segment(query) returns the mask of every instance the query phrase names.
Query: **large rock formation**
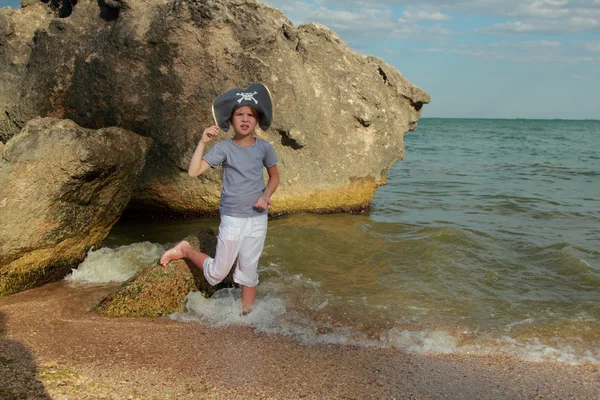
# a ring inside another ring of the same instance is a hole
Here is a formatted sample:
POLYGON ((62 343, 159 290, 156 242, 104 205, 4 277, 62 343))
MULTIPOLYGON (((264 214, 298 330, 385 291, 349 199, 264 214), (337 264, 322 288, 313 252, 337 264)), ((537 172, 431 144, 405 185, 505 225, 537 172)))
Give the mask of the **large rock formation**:
POLYGON ((186 173, 188 162, 204 127, 212 124, 211 103, 216 95, 233 87, 245 87, 252 81, 264 82, 273 93, 275 108, 274 123, 270 130, 258 135, 272 143, 280 159, 281 184, 273 199, 273 212, 353 210, 368 206, 377 186, 383 184, 389 167, 404 156, 403 135, 416 127, 422 105, 429 102, 429 96, 406 80, 398 71, 378 58, 357 54, 341 42, 334 32, 317 23, 295 27, 281 12, 253 0, 79 0, 76 4, 54 1, 56 19, 46 21, 47 7, 36 4, 3 16, 14 27, 0 29, 0 74, 12 73, 11 82, 19 82, 0 93, 8 116, 7 125, 17 127, 28 118, 39 115, 68 118, 87 128, 118 126, 152 138, 158 143, 152 149, 139 187, 132 199, 130 208, 194 215, 216 212, 220 185, 219 171, 212 171, 198 179, 190 179, 186 173), (12 32, 30 32, 35 30, 28 47, 22 48, 12 32), (39 16, 27 29, 18 27, 26 13, 39 16))
POLYGON ((62 278, 84 259, 88 248, 101 244, 129 201, 131 194, 145 163, 145 158, 152 141, 117 127, 107 128, 96 131, 81 128, 71 121, 48 118, 38 118, 29 122, 22 131, 5 144, 0 162, 0 294, 8 294, 62 278))

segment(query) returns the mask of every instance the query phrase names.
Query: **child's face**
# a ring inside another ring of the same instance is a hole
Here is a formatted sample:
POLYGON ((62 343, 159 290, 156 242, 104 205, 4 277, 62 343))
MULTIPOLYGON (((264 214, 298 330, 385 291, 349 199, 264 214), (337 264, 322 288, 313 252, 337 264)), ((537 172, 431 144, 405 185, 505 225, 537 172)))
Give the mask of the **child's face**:
POLYGON ((236 135, 246 136, 254 133, 257 123, 257 119, 255 115, 256 112, 249 106, 243 106, 233 111, 231 119, 231 123, 235 131, 236 135))

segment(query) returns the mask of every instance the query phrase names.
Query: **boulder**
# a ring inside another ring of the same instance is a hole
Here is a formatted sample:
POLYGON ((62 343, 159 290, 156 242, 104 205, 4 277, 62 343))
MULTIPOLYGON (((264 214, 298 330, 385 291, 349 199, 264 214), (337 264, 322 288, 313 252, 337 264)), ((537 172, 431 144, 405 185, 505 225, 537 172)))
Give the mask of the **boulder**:
MULTIPOLYGON (((107 297, 96 307, 96 311, 103 315, 110 316, 153 317, 168 315, 174 312, 181 311, 184 298, 191 291, 201 291, 206 297, 210 297, 217 290, 227 287, 234 287, 233 276, 233 269, 224 281, 213 287, 205 279, 200 269, 187 260, 175 260, 164 267, 157 262, 141 270, 133 277, 121 285, 119 289, 107 297)), ((217 238, 213 230, 207 228, 185 238, 192 246, 213 257, 216 249, 217 238)))
POLYGON ((116 127, 101 129, 97 131, 81 128, 72 121, 49 118, 36 118, 29 122, 22 131, 5 144, 0 162, 0 294, 8 294, 62 278, 84 259, 88 249, 101 244, 127 204, 145 163, 145 157, 153 140, 116 127))
MULTIPOLYGON (((424 91, 410 83, 400 72, 379 58, 358 54, 346 46, 333 31, 320 24, 294 26, 280 11, 253 0, 129 0, 125 2, 86 0, 64 2, 73 6, 66 11, 54 10, 56 18, 41 25, 34 32, 30 45, 19 57, 26 57, 28 67, 20 72, 19 92, 8 97, 12 103, 6 106, 8 115, 15 115, 15 122, 39 115, 71 119, 82 126, 94 129, 110 126, 118 126, 153 138, 157 144, 152 150, 138 189, 134 193, 129 208, 136 211, 194 216, 217 213, 221 180, 218 169, 194 180, 187 176, 187 166, 203 129, 213 123, 211 105, 217 95, 234 87, 247 87, 250 82, 261 81, 269 87, 274 99, 275 114, 271 129, 257 135, 273 144, 280 161, 281 184, 273 199, 272 213, 356 210, 368 207, 376 188, 384 183, 389 167, 404 157, 403 135, 416 128, 423 104, 431 100, 424 91)), ((17 28, 19 9, 8 17, 17 28)), ((231 136, 223 132, 217 140, 223 140, 231 136)), ((49 11, 36 7, 40 15, 49 11)))

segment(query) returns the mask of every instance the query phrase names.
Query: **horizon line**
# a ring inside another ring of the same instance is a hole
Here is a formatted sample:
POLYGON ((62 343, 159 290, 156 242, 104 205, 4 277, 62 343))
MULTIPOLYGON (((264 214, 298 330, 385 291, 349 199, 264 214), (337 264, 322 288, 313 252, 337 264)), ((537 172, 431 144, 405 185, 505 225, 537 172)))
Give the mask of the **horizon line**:
POLYGON ((535 118, 513 117, 438 117, 426 116, 418 118, 419 120, 424 119, 462 119, 485 120, 529 120, 552 121, 591 121, 600 122, 600 117, 599 119, 589 118, 535 118))

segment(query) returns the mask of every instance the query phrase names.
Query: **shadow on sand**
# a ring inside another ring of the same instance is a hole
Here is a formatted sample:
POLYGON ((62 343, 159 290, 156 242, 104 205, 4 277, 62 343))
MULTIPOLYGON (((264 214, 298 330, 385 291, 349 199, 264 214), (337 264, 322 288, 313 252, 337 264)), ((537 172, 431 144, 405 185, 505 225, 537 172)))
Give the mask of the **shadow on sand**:
POLYGON ((25 345, 15 340, 9 338, 5 329, 6 316, 0 312, 0 399, 51 399, 44 386, 37 377, 37 366, 34 357, 25 345))

